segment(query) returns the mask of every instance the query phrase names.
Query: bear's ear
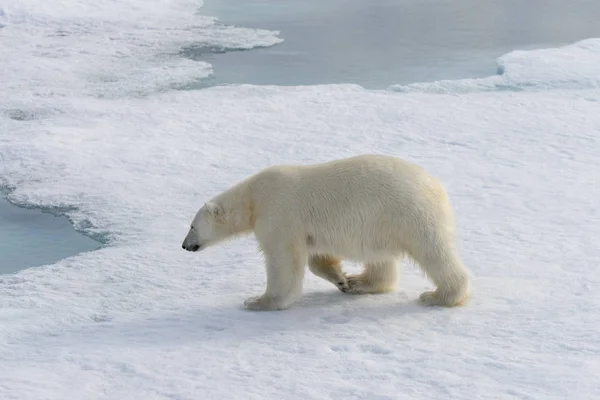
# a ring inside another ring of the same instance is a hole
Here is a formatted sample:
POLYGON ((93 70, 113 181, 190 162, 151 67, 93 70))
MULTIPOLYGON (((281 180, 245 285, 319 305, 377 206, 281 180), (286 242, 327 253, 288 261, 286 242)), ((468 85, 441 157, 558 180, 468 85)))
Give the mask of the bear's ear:
POLYGON ((206 204, 206 208, 209 213, 215 217, 220 217, 224 214, 224 210, 222 206, 219 204, 212 202, 207 202, 206 204))

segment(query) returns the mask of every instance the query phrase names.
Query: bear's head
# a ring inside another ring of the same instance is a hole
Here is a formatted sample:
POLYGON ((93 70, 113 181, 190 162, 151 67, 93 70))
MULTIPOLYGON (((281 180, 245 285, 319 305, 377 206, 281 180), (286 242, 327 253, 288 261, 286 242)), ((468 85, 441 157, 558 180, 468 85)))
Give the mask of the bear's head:
POLYGON ((197 212, 191 224, 189 231, 182 244, 182 248, 188 251, 195 252, 201 250, 226 238, 229 236, 229 230, 225 220, 224 210, 222 206, 215 202, 207 202, 197 212))

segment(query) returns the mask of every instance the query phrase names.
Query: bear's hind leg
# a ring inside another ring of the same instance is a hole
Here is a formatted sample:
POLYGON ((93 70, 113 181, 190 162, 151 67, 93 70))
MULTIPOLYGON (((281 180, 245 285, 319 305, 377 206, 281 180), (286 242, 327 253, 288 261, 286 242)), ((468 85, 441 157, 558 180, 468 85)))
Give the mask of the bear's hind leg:
POLYGON ((397 282, 398 269, 397 266, 397 260, 386 260, 388 261, 366 262, 363 272, 357 275, 351 275, 347 277, 349 288, 349 293, 356 294, 370 294, 390 292, 394 290, 397 282))
POLYGON ((425 246, 419 250, 417 254, 411 254, 428 277, 436 286, 436 290, 422 293, 419 298, 419 301, 426 306, 445 306, 449 307, 462 305, 469 296, 470 286, 470 276, 469 272, 459 259, 454 249, 448 245, 444 245, 431 248, 425 246))
POLYGON ((244 308, 249 310, 262 311, 269 311, 286 309, 296 300, 301 296, 303 283, 306 260, 306 254, 296 249, 292 246, 285 246, 282 251, 280 246, 275 246, 275 251, 269 247, 261 246, 265 255, 267 278, 267 283, 265 293, 260 296, 251 297, 244 302, 244 308))
POLYGON ((315 275, 334 284, 341 292, 347 292, 349 288, 346 277, 341 268, 341 260, 328 255, 309 255, 308 266, 310 271, 315 275))

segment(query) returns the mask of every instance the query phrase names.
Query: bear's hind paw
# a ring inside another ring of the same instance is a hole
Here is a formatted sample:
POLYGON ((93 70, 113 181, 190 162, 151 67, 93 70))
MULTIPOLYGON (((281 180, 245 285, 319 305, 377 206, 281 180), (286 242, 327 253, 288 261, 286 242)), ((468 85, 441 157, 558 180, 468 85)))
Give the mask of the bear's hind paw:
POLYGON ((256 296, 248 298, 244 303, 244 309, 248 310, 257 311, 273 311, 283 309, 286 307, 277 306, 279 305, 271 298, 261 295, 263 296, 256 296))
POLYGON ((438 306, 451 307, 463 305, 466 299, 466 295, 461 297, 454 295, 445 295, 441 294, 437 291, 429 291, 421 293, 419 297, 419 302, 426 306, 438 306))
POLYGON ((347 277, 347 283, 349 288, 348 292, 352 294, 364 294, 368 293, 367 287, 366 286, 362 280, 360 276, 354 275, 350 275, 348 276, 347 277))
POLYGON ((348 293, 353 294, 382 294, 390 292, 394 290, 394 285, 388 283, 384 281, 380 282, 370 282, 362 275, 347 275, 347 280, 349 288, 348 293))

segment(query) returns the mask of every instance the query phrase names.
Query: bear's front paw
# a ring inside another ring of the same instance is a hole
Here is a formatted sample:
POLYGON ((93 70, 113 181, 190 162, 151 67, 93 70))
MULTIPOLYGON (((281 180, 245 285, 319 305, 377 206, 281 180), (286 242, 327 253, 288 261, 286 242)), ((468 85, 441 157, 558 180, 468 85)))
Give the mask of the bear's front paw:
POLYGON ((276 310, 281 309, 272 298, 263 295, 261 296, 256 296, 248 298, 244 303, 244 309, 248 310, 257 311, 272 311, 276 310))

